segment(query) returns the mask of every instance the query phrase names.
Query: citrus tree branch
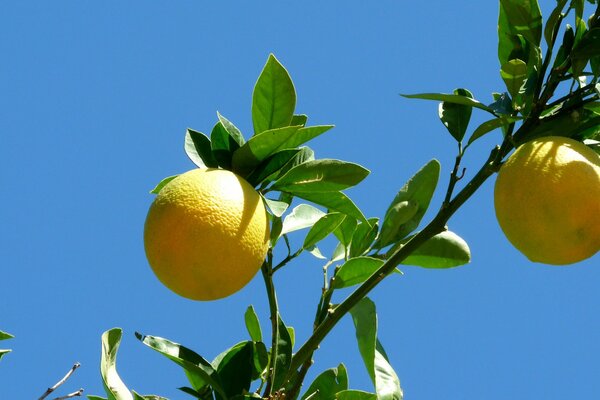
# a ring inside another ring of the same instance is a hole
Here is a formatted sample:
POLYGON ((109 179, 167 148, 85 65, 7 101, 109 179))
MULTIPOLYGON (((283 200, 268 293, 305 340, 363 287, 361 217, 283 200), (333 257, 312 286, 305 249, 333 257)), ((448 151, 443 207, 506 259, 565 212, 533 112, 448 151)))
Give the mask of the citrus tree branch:
MULTIPOLYGON (((272 278, 273 272, 272 263, 273 259, 271 250, 269 250, 266 261, 263 264, 261 270, 265 285, 268 299, 271 324, 271 331, 272 337, 271 346, 272 352, 275 352, 277 348, 278 329, 278 316, 279 314, 277 298, 272 278)), ((266 387, 264 392, 266 396, 271 394, 273 377, 274 365, 276 357, 272 353, 270 360, 269 368, 268 370, 266 387)))
MULTIPOLYGON (((55 384, 47 389, 38 400, 43 400, 47 397, 68 380, 72 375, 76 369, 80 367, 80 363, 76 362, 71 368, 65 375, 65 376, 61 379, 55 384)), ((79 390, 68 395, 66 395, 70 397, 60 397, 59 399, 81 396, 83 392, 83 389, 79 389, 79 390)))

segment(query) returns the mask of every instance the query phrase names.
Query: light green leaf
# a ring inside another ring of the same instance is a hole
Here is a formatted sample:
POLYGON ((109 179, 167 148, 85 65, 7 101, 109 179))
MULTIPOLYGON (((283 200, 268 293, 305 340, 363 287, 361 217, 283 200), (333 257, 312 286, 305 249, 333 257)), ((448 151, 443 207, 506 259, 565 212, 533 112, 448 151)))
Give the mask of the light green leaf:
POLYGON ((168 400, 167 398, 157 395, 141 395, 134 391, 132 391, 134 398, 134 400, 168 400))
POLYGON ((474 130, 468 141, 467 146, 468 146, 472 143, 486 134, 498 128, 507 126, 511 123, 521 119, 517 117, 502 117, 500 118, 495 118, 487 121, 483 123, 478 127, 474 130))
POLYGON ((276 190, 288 192, 296 195, 307 192, 334 192, 348 188, 357 184, 365 178, 369 174, 368 170, 358 164, 330 159, 321 159, 306 162, 298 165, 291 169, 274 183, 272 190, 276 190))
POLYGON ((301 398, 302 400, 306 400, 309 396, 311 400, 335 400, 338 392, 348 390, 348 378, 346 368, 342 363, 336 368, 331 368, 318 375, 301 398))
POLYGON ((351 244, 349 254, 350 257, 357 257, 363 254, 370 249, 370 247, 373 243, 377 236, 378 230, 378 218, 369 218, 368 223, 361 222, 357 227, 353 235, 351 240, 351 244))
POLYGON ((363 391, 355 390, 346 390, 336 393, 336 400, 377 400, 377 395, 373 393, 363 391))
POLYGON ((118 328, 113 328, 103 333, 102 338, 102 343, 101 364, 100 368, 104 387, 109 400, 133 400, 133 396, 129 390, 125 385, 119 376, 116 369, 116 364, 117 354, 122 335, 122 330, 118 328))
POLYGON ((385 215, 381 231, 380 238, 374 246, 376 248, 383 248, 402 239, 417 228, 428 207, 438 182, 440 171, 440 163, 435 159, 430 161, 413 176, 400 190, 390 205, 385 215), (418 207, 417 211, 414 211, 415 203, 418 207))
POLYGON ((311 246, 313 247, 305 248, 306 252, 307 251, 316 258, 323 260, 327 259, 321 252, 317 246, 311 246))
POLYGON ((174 176, 170 176, 163 179, 149 192, 152 194, 158 194, 162 188, 168 184, 171 181, 179 176, 180 175, 172 175, 174 176))
POLYGON ((342 192, 316 192, 312 193, 308 192, 302 192, 300 193, 293 193, 298 197, 322 206, 332 211, 337 211, 356 219, 366 222, 369 222, 367 220, 358 207, 342 192))
POLYGON ((99 396, 93 395, 87 395, 87 399, 90 400, 108 400, 107 398, 99 396))
POLYGON ((538 4, 537 0, 500 0, 500 6, 505 15, 513 35, 521 35, 534 46, 539 46, 541 40, 542 30, 542 17, 540 8, 538 4))
POLYGON ((356 330, 356 334, 359 350, 370 377, 375 387, 378 400, 401 400, 403 396, 398 377, 384 355, 385 353, 377 339, 377 318, 375 304, 366 296, 355 306, 350 311, 356 330))
POLYGON ((245 140, 240 130, 231 122, 223 116, 217 111, 217 116, 219 121, 224 129, 233 140, 237 143, 238 147, 245 145, 245 140))
POLYGON ((291 232, 306 228, 311 227, 326 214, 324 212, 308 204, 300 204, 293 209, 291 213, 287 215, 283 221, 283 226, 281 235, 287 234, 291 232))
POLYGON ((252 340, 256 342, 262 342, 262 333, 259 320, 257 315, 252 305, 250 305, 247 309, 245 313, 245 324, 248 332, 252 340))
POLYGON ((213 155, 210 140, 205 134, 188 128, 186 132, 184 144, 184 149, 190 160, 200 168, 215 168, 219 166, 213 155))
POLYGON ((299 114, 297 115, 293 115, 292 120, 290 124, 292 126, 298 125, 305 126, 308 120, 308 119, 307 115, 303 114, 299 114))
POLYGON ((137 339, 147 346, 163 355, 180 366, 184 369, 189 380, 195 390, 201 390, 208 384, 224 399, 228 398, 223 388, 216 370, 209 362, 192 350, 177 343, 172 342, 167 339, 154 336, 144 335, 136 332, 135 334, 137 339))
POLYGON ((485 105, 474 99, 461 95, 454 94, 434 93, 422 93, 418 94, 409 94, 411 95, 401 94, 401 96, 408 98, 420 99, 427 100, 433 100, 462 105, 468 106, 480 109, 494 114, 494 111, 489 107, 485 105))
POLYGON ((522 86, 527 76, 527 66, 525 62, 519 59, 513 59, 503 64, 501 70, 501 76, 505 83, 508 91, 514 100, 518 96, 522 86))
POLYGON ((300 126, 288 126, 281 128, 277 128, 261 132, 255 135, 233 153, 232 166, 234 172, 244 177, 251 172, 265 159, 278 151, 295 146, 285 145, 290 139, 300 128, 300 126))
MULTIPOLYGON (((443 101, 439 106, 439 117, 442 122, 456 141, 461 142, 466 132, 472 111, 472 106, 443 101)), ((453 94, 456 95, 468 98, 473 99, 472 93, 466 89, 459 88, 454 90, 453 94)))
POLYGON ((320 241, 324 239, 336 229, 341 224, 345 217, 344 214, 337 212, 332 212, 323 216, 317 221, 314 224, 309 231, 304 241, 303 246, 304 249, 308 249, 313 247, 320 241))
POLYGON ((463 265, 470 262, 471 257, 468 245, 464 240, 454 233, 450 231, 445 231, 431 238, 423 244, 402 261, 402 264, 419 266, 426 268, 449 268, 463 265))
POLYGON ((345 218, 340 225, 334 232, 337 239, 348 249, 351 243, 352 238, 357 227, 357 220, 353 218, 345 218))
POLYGON ((289 205, 287 202, 270 199, 263 197, 264 200, 267 206, 272 213, 277 217, 281 217, 286 210, 288 209, 289 205))
POLYGON ((296 101, 296 92, 292 81, 288 72, 275 57, 271 53, 258 79, 253 92, 252 117, 255 134, 271 129, 289 126, 293 118, 296 101))
POLYGON ((335 276, 334 284, 333 285, 335 289, 340 289, 362 283, 365 281, 382 266, 384 262, 383 260, 369 257, 355 257, 357 258, 352 258, 342 265, 335 276))
POLYGON ((333 125, 323 125, 321 126, 317 126, 303 127, 297 131, 295 133, 285 144, 285 147, 290 148, 295 148, 300 145, 305 143, 322 134, 326 132, 334 127, 333 125))

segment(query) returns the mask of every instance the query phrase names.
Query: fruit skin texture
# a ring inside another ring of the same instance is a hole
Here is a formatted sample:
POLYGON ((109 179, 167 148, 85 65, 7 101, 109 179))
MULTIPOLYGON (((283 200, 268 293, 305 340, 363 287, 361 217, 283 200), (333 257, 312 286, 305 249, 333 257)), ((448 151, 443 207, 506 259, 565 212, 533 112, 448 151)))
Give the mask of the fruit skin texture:
POLYGON ((193 300, 214 300, 233 294, 245 286, 259 270, 266 256, 270 232, 267 213, 261 197, 250 184, 230 171, 219 169, 194 169, 179 176, 171 181, 160 190, 149 210, 144 229, 144 241, 147 258, 152 269, 162 283, 177 294, 193 300))
POLYGON ((495 208, 498 221, 508 240, 531 261, 556 265, 572 264, 593 256, 600 248, 600 156, 580 142, 564 137, 552 136, 533 140, 522 145, 512 154, 500 169, 495 186, 495 208))

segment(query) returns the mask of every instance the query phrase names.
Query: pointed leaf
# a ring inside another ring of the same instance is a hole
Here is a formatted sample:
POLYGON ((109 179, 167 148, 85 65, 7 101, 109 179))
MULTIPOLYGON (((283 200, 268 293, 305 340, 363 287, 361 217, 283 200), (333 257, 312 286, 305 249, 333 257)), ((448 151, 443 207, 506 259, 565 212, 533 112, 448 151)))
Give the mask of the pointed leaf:
POLYGON ((326 132, 334 127, 333 125, 325 125, 321 126, 317 126, 303 127, 295 132, 295 133, 285 144, 285 148, 295 148, 300 145, 305 143, 322 134, 326 132))
POLYGON ((255 135, 251 138, 243 145, 233 153, 232 164, 233 171, 244 177, 256 168, 266 158, 280 150, 292 147, 286 144, 290 139, 300 128, 300 126, 287 126, 289 127, 278 128, 264 131, 255 135))
POLYGON ((517 34, 521 35, 533 45, 539 46, 541 40, 542 30, 542 15, 537 0, 500 0, 501 7, 511 28, 511 33, 515 35, 517 34))
POLYGON ((314 224, 309 231, 304 241, 303 246, 304 249, 308 249, 313 247, 320 241, 324 239, 336 229, 341 224, 345 217, 344 214, 337 212, 332 212, 323 216, 317 221, 314 224))
POLYGON ((188 128, 185 136, 184 149, 190 160, 200 168, 215 168, 219 166, 213 155, 210 140, 205 134, 188 128))
POLYGON ((337 393, 348 389, 348 378, 346 369, 344 365, 340 364, 337 368, 331 368, 318 375, 301 398, 302 400, 306 400, 309 396, 311 400, 332 400, 336 399, 336 395, 337 393))
POLYGON ((252 380, 259 379, 265 370, 268 366, 269 358, 268 350, 263 342, 255 342, 254 345, 253 370, 252 380))
POLYGON ((271 53, 258 79, 253 92, 252 117, 255 133, 259 133, 271 129, 289 126, 293 118, 296 100, 296 92, 292 81, 287 71, 275 57, 271 53))
POLYGON ((419 266, 426 268, 449 268, 463 265, 470 262, 470 250, 466 242, 456 234, 450 231, 445 231, 431 238, 423 244, 402 261, 402 264, 419 266))
POLYGON ((218 122, 213 128, 211 132, 211 138, 210 136, 212 153, 219 166, 225 169, 231 170, 233 152, 239 148, 240 144, 230 135, 221 122, 218 122))
POLYGON ((518 121, 521 118, 515 117, 503 117, 501 118, 496 118, 487 121, 483 123, 478 127, 474 131, 470 137, 467 143, 467 147, 473 142, 480 138, 486 134, 496 129, 504 126, 508 126, 510 123, 518 121))
POLYGON ((217 113, 218 119, 222 126, 228 134, 235 142, 239 147, 245 144, 245 140, 240 130, 230 121, 223 116, 218 112, 217 113))
POLYGON ((293 209, 291 213, 286 216, 283 222, 283 226, 281 234, 282 235, 305 228, 311 227, 321 218, 326 214, 324 212, 308 204, 300 204, 293 209))
POLYGON ((345 218, 340 225, 334 232, 337 239, 348 249, 351 243, 352 238, 357 227, 357 220, 353 218, 345 218))
POLYGON ((13 350, 7 349, 0 349, 0 358, 1 360, 3 356, 11 352, 13 350))
POLYGON ((336 394, 336 399, 339 400, 377 400, 377 395, 373 393, 363 391, 355 390, 344 390, 346 391, 341 391, 336 394))
POLYGON ((362 283, 365 281, 382 266, 384 262, 383 260, 369 257, 356 257, 349 260, 341 266, 335 276, 334 284, 333 285, 335 289, 340 289, 362 283))
POLYGON ((299 149, 284 149, 273 154, 262 162, 245 178, 251 185, 256 186, 262 183, 272 175, 277 173, 293 159, 298 155, 301 150, 299 149))
MULTIPOLYGON (((466 132, 472 111, 472 106, 443 101, 439 106, 439 115, 440 119, 454 138, 459 142, 462 140, 466 132)), ((471 92, 465 89, 460 88, 454 90, 454 94, 468 98, 473 99, 473 96, 471 92)))
POLYGON ((508 91, 513 98, 516 98, 518 96, 522 86, 527 76, 527 66, 525 62, 519 59, 514 59, 509 61, 502 65, 501 72, 501 76, 505 83, 508 91))
POLYGON ((285 377, 289 370, 292 354, 292 348, 293 348, 291 336, 286 326, 280 316, 278 315, 278 321, 276 337, 276 348, 271 350, 272 352, 272 357, 276 357, 273 368, 273 389, 277 390, 283 386, 285 377))
POLYGON ((287 162, 283 167, 279 169, 275 175, 278 177, 284 176, 287 172, 298 165, 311 161, 315 160, 314 151, 310 148, 305 146, 300 148, 298 153, 287 162))
POLYGON ((290 124, 291 126, 298 125, 305 126, 308 120, 308 119, 307 115, 303 114, 299 114, 297 115, 293 115, 292 120, 290 124))
POLYGON ((14 336, 6 332, 2 331, 0 331, 0 341, 2 340, 6 340, 14 338, 14 336))
POLYGON ((248 332, 252 340, 256 342, 262 342, 262 333, 259 320, 257 315, 252 305, 250 305, 247 309, 245 313, 245 324, 248 332))
POLYGON ((367 220, 358 207, 342 192, 316 192, 312 193, 308 192, 303 192, 299 193, 292 193, 295 195, 306 200, 322 206, 333 211, 337 211, 359 220, 366 222, 369 222, 367 220))
POLYGON ((378 248, 382 248, 405 237, 411 232, 417 228, 428 207, 438 182, 440 170, 440 163, 435 159, 430 161, 411 178, 400 190, 390 205, 385 215, 380 238, 374 247, 378 248), (407 210, 397 210, 402 205, 406 205, 407 210), (418 207, 416 212, 411 210, 416 203, 418 207), (387 239, 384 242, 381 238, 387 239))
POLYGON ((249 391, 254 371, 254 362, 253 355, 254 346, 252 341, 247 341, 239 343, 222 353, 211 363, 217 370, 220 380, 228 398, 246 393, 249 391))
POLYGON ((288 192, 296 195, 306 192, 334 192, 348 188, 357 184, 365 178, 369 174, 368 170, 361 166, 353 163, 330 159, 320 159, 306 162, 298 165, 291 169, 274 183, 272 190, 278 190, 288 192))
POLYGON ((557 4, 553 10, 551 14, 547 20, 544 30, 544 35, 546 43, 549 47, 552 43, 553 33, 558 22, 561 17, 562 10, 563 10, 568 0, 557 0, 557 4))
POLYGON ((411 95, 402 94, 401 96, 408 98, 431 100, 443 101, 444 102, 469 106, 483 110, 489 112, 493 114, 494 112, 491 108, 485 105, 474 99, 461 95, 454 94, 434 93, 422 93, 418 94, 409 94, 411 95))
POLYGON ((117 354, 122 335, 122 330, 118 328, 113 328, 103 333, 102 338, 102 343, 101 364, 100 368, 104 387, 109 400, 133 400, 133 396, 129 390, 125 385, 119 376, 116 369, 116 364, 117 354))
POLYGON ((190 349, 179 344, 160 337, 145 335, 136 332, 136 337, 144 344, 163 355, 180 366, 184 369, 189 380, 195 390, 202 390, 206 384, 210 385, 222 398, 226 399, 227 395, 222 386, 216 370, 208 361, 190 349))
POLYGON ((157 395, 141 395, 134 391, 132 391, 133 397, 134 395, 134 400, 168 400, 167 398, 157 395))
POLYGON ((162 188, 168 184, 171 181, 179 176, 180 175, 172 175, 174 176, 170 176, 163 179, 149 192, 152 194, 158 194, 162 188))
POLYGON ((373 243, 377 236, 378 230, 378 218, 369 218, 368 224, 361 222, 357 227, 354 233, 351 241, 351 245, 349 255, 351 258, 359 256, 363 254, 370 249, 370 247, 373 243))
POLYGON ((263 199, 265 202, 267 206, 274 216, 279 217, 281 217, 286 210, 288 209, 289 205, 288 203, 280 201, 270 199, 263 197, 263 199))

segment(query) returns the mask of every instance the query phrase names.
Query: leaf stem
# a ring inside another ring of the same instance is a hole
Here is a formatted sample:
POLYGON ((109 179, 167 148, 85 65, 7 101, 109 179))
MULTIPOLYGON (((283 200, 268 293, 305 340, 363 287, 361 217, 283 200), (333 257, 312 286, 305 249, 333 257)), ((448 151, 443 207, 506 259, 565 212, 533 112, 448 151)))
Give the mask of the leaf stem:
POLYGON ((269 397, 272 392, 272 385, 274 374, 275 361, 277 357, 277 349, 278 351, 277 341, 279 334, 278 315, 279 315, 277 298, 272 278, 273 275, 272 262, 273 255, 271 250, 269 250, 266 261, 263 264, 261 268, 262 275, 264 280, 268 298, 272 334, 270 363, 268 369, 266 384, 263 397, 269 397))

